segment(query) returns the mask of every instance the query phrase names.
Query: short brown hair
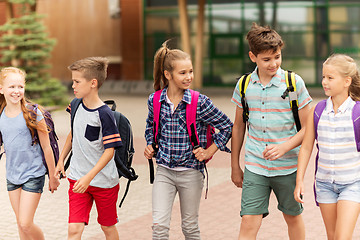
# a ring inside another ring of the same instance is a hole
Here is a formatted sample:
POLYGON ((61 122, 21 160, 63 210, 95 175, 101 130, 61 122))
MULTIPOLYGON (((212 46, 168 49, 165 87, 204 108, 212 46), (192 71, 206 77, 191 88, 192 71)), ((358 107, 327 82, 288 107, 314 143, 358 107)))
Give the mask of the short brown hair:
POLYGON ((251 28, 249 32, 247 34, 246 39, 248 40, 250 51, 256 56, 260 53, 272 50, 270 51, 276 52, 279 48, 282 49, 284 45, 284 43, 281 37, 276 31, 272 29, 268 26, 263 27, 258 25, 255 23, 253 23, 251 28))
POLYGON ((82 72, 85 79, 90 81, 92 79, 96 79, 98 82, 98 88, 100 88, 104 82, 107 76, 108 59, 104 57, 89 57, 76 61, 68 67, 69 70, 82 72))

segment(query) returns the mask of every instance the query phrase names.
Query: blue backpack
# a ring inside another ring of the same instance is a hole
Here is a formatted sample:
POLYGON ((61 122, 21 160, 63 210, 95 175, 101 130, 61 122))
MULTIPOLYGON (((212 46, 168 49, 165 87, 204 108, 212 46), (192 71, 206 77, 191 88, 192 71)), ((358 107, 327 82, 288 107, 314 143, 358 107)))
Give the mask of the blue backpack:
MULTIPOLYGON (((30 103, 26 106, 28 108, 32 118, 36 120, 37 114, 37 110, 39 109, 42 113, 49 131, 49 136, 50 144, 54 157, 55 163, 55 167, 58 161, 59 157, 58 137, 56 135, 54 123, 50 113, 42 108, 37 104, 30 103)), ((32 144, 39 144, 39 139, 37 131, 36 130, 34 136, 32 140, 32 144)), ((48 169, 44 154, 42 150, 41 148, 41 150, 43 163, 45 166, 48 174, 48 169)), ((1 132, 0 133, 0 146, 3 144, 1 132)), ((0 155, 0 160, 2 156, 4 152, 3 151, 0 155)))

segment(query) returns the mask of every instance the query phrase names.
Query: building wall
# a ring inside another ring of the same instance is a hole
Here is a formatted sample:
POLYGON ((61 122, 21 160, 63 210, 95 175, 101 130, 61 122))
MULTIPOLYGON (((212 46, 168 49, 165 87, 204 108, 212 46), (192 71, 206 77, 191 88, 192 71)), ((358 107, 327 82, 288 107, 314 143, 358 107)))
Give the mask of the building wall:
POLYGON ((57 43, 53 50, 50 62, 52 64, 51 75, 63 81, 71 81, 70 71, 66 68, 74 61, 85 57, 96 56, 111 56, 112 64, 109 70, 109 78, 121 78, 121 24, 120 18, 110 18, 107 2, 107 0, 37 0, 37 12, 46 14, 44 22, 49 32, 51 38, 57 39, 57 43))
POLYGON ((120 2, 122 23, 121 21, 122 37, 122 70, 122 78, 125 80, 141 80, 144 78, 143 69, 143 35, 142 31, 143 27, 142 21, 143 17, 142 0, 121 0, 120 2))

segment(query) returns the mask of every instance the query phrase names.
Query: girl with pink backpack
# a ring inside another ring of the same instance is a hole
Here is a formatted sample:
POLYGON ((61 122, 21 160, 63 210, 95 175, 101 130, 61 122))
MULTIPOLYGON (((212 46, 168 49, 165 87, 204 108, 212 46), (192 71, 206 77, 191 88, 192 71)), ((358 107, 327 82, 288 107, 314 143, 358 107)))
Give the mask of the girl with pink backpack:
POLYGON ((199 94, 196 104, 196 120, 192 130, 188 129, 186 109, 187 105, 191 104, 195 93, 189 89, 194 76, 190 55, 178 49, 169 49, 166 41, 156 53, 154 59, 154 89, 161 92, 151 94, 148 100, 148 107, 149 111, 146 123, 145 137, 147 142, 144 154, 147 159, 156 158, 157 167, 154 181, 152 197, 153 233, 153 239, 169 239, 169 233, 171 213, 175 195, 179 194, 182 224, 182 229, 185 239, 200 239, 200 230, 198 224, 199 207, 204 181, 204 175, 205 161, 211 158, 218 149, 230 152, 226 145, 231 136, 232 124, 231 120, 215 106, 207 96, 199 94), (206 148, 208 125, 218 129, 218 133, 212 134, 212 144, 206 148), (154 116, 154 96, 159 95, 160 108, 158 117, 154 116), (191 140, 191 136, 197 136, 199 140, 191 140))

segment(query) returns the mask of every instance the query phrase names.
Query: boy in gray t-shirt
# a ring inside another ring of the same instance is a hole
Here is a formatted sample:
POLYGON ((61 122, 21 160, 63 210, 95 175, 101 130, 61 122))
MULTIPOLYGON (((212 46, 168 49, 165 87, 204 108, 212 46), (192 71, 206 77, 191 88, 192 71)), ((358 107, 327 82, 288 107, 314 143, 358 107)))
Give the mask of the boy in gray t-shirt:
MULTIPOLYGON (((89 220, 89 216, 94 200, 98 211, 98 221, 107 238, 105 239, 119 239, 118 233, 115 224, 118 222, 116 205, 119 188, 118 175, 114 159, 114 148, 118 147, 122 145, 121 139, 112 112, 109 107, 102 102, 97 92, 106 78, 106 75, 108 62, 106 58, 98 57, 90 57, 75 62, 68 67, 72 72, 73 86, 75 97, 82 100, 76 112, 73 123, 73 131, 69 133, 59 159, 56 169, 57 176, 60 177, 61 172, 65 177, 64 164, 64 159, 72 149, 73 154, 70 165, 70 172, 68 179, 70 184, 69 191, 69 215, 68 238, 81 238, 82 233, 89 220)), ((71 113, 71 104, 66 110, 71 113)))

